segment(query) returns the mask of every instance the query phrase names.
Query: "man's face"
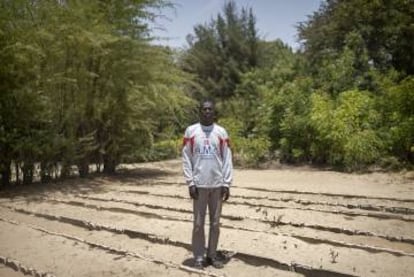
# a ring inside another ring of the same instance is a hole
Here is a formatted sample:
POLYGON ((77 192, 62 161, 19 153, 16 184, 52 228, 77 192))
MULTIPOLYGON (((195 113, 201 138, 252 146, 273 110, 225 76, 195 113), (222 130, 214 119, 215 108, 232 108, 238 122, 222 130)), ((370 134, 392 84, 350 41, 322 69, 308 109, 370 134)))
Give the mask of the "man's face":
POLYGON ((200 123, 206 126, 210 125, 214 123, 215 116, 214 105, 212 102, 207 101, 202 104, 200 112, 200 123))

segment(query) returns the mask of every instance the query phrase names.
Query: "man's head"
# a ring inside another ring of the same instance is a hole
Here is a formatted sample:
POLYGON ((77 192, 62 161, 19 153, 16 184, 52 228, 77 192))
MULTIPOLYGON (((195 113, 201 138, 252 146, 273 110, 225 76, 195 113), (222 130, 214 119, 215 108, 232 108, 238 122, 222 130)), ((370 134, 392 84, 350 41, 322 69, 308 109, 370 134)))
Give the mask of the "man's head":
POLYGON ((200 123, 203 125, 208 126, 213 124, 215 119, 215 104, 213 100, 209 99, 205 100, 200 103, 200 123))

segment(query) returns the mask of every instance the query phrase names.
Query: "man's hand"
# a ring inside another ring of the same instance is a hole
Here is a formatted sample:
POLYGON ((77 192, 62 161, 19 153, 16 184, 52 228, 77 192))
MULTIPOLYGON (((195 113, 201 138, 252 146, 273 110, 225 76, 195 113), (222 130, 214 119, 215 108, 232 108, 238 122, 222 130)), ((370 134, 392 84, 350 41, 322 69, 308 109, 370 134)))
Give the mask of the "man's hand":
POLYGON ((228 200, 230 196, 230 192, 229 187, 222 187, 221 193, 223 201, 227 201, 228 200))
POLYGON ((196 186, 194 185, 193 185, 189 187, 189 194, 192 199, 197 200, 198 198, 198 191, 196 186))

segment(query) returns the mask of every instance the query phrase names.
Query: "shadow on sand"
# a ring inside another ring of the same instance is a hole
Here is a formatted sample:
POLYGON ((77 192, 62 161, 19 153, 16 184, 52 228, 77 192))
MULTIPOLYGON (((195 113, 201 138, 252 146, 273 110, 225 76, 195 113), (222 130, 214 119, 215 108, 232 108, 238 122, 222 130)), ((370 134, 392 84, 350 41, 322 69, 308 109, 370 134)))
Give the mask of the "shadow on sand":
POLYGON ((118 185, 128 184, 129 185, 141 185, 149 181, 153 181, 163 177, 174 175, 171 171, 154 168, 135 168, 133 169, 120 169, 115 175, 108 175, 101 173, 91 173, 87 178, 81 178, 77 176, 64 179, 59 179, 46 183, 35 182, 29 185, 11 185, 7 187, 0 187, 0 199, 6 199, 11 200, 17 197, 22 197, 29 201, 36 201, 52 193, 73 194, 97 194, 111 191, 111 187, 105 185, 116 183, 118 185))

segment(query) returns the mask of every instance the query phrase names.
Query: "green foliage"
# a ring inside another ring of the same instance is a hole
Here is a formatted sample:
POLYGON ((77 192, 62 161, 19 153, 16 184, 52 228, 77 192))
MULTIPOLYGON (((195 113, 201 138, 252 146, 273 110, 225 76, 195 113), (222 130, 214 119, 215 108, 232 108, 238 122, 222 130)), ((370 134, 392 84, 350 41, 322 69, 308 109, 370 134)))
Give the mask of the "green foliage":
POLYGON ((346 167, 351 170, 359 170, 363 168, 367 165, 372 164, 376 162, 381 158, 384 151, 384 147, 383 143, 377 133, 373 130, 361 130, 353 134, 349 137, 343 146, 344 155, 343 162, 346 167))
POLYGON ((271 127, 270 134, 273 144, 273 149, 280 149, 280 158, 284 161, 292 162, 299 161, 303 161, 309 158, 309 147, 313 134, 308 122, 308 118, 310 103, 309 99, 312 85, 311 80, 300 78, 290 83, 286 83, 274 96, 272 100, 271 127))
POLYGON ((385 88, 385 92, 383 96, 379 101, 380 105, 379 110, 383 112, 384 122, 381 129, 383 134, 384 140, 389 146, 391 156, 392 155, 396 155, 405 161, 414 161, 414 82, 414 78, 411 76, 398 83, 385 88))
POLYGON ((270 142, 268 138, 261 136, 257 136, 243 137, 243 123, 233 118, 223 118, 218 122, 226 128, 229 134, 231 141, 231 147, 233 155, 233 160, 236 165, 244 167, 257 167, 262 162, 269 158, 269 154, 270 142))
POLYGON ((194 26, 194 35, 189 35, 188 40, 190 47, 182 58, 182 68, 188 72, 196 75, 197 81, 200 85, 194 92, 194 97, 199 99, 208 95, 224 100, 234 96, 236 87, 240 82, 241 75, 256 66, 258 61, 258 37, 255 25, 256 21, 252 11, 244 8, 239 11, 234 1, 228 1, 224 5, 222 14, 218 14, 216 18, 211 20, 209 24, 194 26))
POLYGON ((148 8, 158 8, 168 5, 164 0, 130 0, 127 5, 118 1, 34 1, 16 1, 1 1, 0 6, 0 57, 4 63, 0 68, 1 88, 0 103, 0 139, 2 178, 6 184, 10 179, 9 169, 11 161, 24 166, 39 162, 42 166, 42 176, 48 176, 54 167, 62 166, 62 176, 68 174, 70 165, 77 164, 81 175, 87 175, 90 163, 103 163, 105 172, 112 173, 126 154, 151 146, 155 137, 160 137, 167 130, 175 135, 181 130, 187 115, 184 111, 192 102, 185 94, 189 78, 174 64, 171 53, 165 49, 149 45, 148 40, 149 30, 145 22, 154 18, 148 8))
POLYGON ((33 178, 33 165, 38 162, 41 166, 41 176, 46 180, 60 167, 62 176, 70 174, 70 166, 77 165, 82 176, 88 173, 90 163, 103 164, 105 172, 112 173, 119 163, 173 158, 179 156, 181 143, 175 139, 189 123, 197 119, 196 101, 205 95, 218 99, 220 123, 230 132, 236 165, 255 166, 267 159, 276 157, 286 162, 320 162, 355 170, 377 163, 391 169, 414 161, 414 78, 414 59, 412 15, 414 7, 409 0, 357 0, 324 2, 318 11, 298 26, 302 47, 296 54, 280 40, 265 42, 259 38, 253 10, 244 8, 238 9, 234 1, 225 2, 222 12, 207 24, 195 26, 193 35, 188 36, 189 48, 181 52, 150 45, 150 30, 146 23, 157 16, 150 11, 171 5, 165 0, 129 0, 127 5, 121 1, 36 1, 0 1, 0 157, 0 172, 3 185, 10 182, 12 165, 22 168, 23 182, 30 183, 33 178))
POLYGON ((272 128, 271 114, 273 97, 275 97, 275 92, 281 88, 287 82, 293 80, 294 72, 295 57, 292 50, 278 40, 273 42, 262 42, 259 47, 261 55, 257 56, 262 66, 254 69, 242 75, 240 84, 236 87, 236 95, 229 101, 224 104, 228 113, 224 116, 235 116, 244 122, 243 135, 248 136, 252 134, 262 136, 267 136, 272 128))
POLYGON ((384 152, 384 145, 378 134, 377 129, 379 125, 380 119, 379 113, 374 109, 374 102, 373 97, 369 92, 354 90, 342 93, 337 100, 332 100, 329 96, 321 94, 312 94, 312 109, 310 117, 311 124, 316 131, 316 137, 311 148, 313 158, 318 161, 327 162, 334 165, 342 165, 351 170, 374 163, 381 157, 384 152))
POLYGON ((175 159, 181 155, 182 143, 182 139, 171 139, 167 140, 163 140, 155 143, 150 147, 140 152, 136 152, 134 157, 128 157, 133 161, 141 161, 145 162, 152 161, 156 161, 170 159, 175 159))
MULTIPOLYGON (((311 110, 309 121, 315 133, 310 149, 312 161, 344 166, 349 169, 359 169, 374 163, 387 164, 386 160, 393 161, 393 156, 400 160, 413 162, 413 156, 411 150, 413 138, 412 108, 411 77, 401 80, 406 76, 414 73, 413 62, 414 50, 412 43, 408 43, 408 34, 412 31, 411 20, 414 7, 407 1, 401 0, 391 1, 372 1, 353 0, 349 1, 329 1, 322 4, 319 10, 298 26, 299 36, 302 41, 302 55, 305 61, 302 73, 312 77, 316 93, 312 93, 311 110)), ((306 153, 306 148, 300 148, 299 154, 306 153)), ((288 140, 282 144, 288 144, 288 140)))
POLYGON ((234 160, 235 164, 244 167, 257 167, 268 158, 269 154, 270 141, 266 138, 263 137, 251 138, 236 137, 233 139, 233 143, 235 151, 234 160))
POLYGON ((412 18, 414 11, 413 1, 399 0, 361 0, 339 1, 324 1, 319 10, 298 26, 299 36, 303 43, 304 52, 311 66, 310 71, 316 72, 323 68, 321 62, 326 56, 343 52, 347 37, 352 33, 358 33, 363 40, 366 47, 368 58, 374 67, 381 70, 386 70, 392 67, 407 74, 414 74, 414 47, 410 38, 413 32, 412 18))
POLYGON ((370 70, 365 45, 359 33, 350 33, 347 37, 343 51, 336 53, 329 54, 322 58, 321 66, 318 70, 318 75, 315 76, 316 81, 322 89, 329 92, 334 95, 350 89, 356 88, 363 89, 369 85, 365 79, 370 70))
POLYGON ((371 1, 353 0, 349 1, 329 1, 322 4, 319 10, 298 26, 299 34, 303 44, 301 50, 295 54, 280 41, 268 42, 257 40, 255 44, 255 63, 250 64, 244 61, 252 52, 243 52, 249 44, 231 23, 239 21, 238 26, 243 26, 243 17, 236 13, 232 3, 224 7, 224 15, 220 14, 207 25, 198 25, 195 29, 195 37, 190 37, 190 47, 183 57, 183 68, 194 74, 196 80, 202 89, 199 93, 219 97, 220 115, 231 131, 236 152, 236 159, 255 161, 244 163, 254 165, 265 156, 270 157, 270 153, 278 153, 277 157, 286 162, 309 162, 326 163, 352 170, 361 169, 394 155, 403 160, 413 161, 412 112, 410 94, 411 81, 400 81, 408 74, 413 74, 412 58, 414 54, 412 44, 407 43, 408 35, 411 31, 410 16, 413 10, 406 0, 397 0, 392 5, 386 1, 371 1), (255 154, 245 155, 248 143, 255 154), (355 13, 355 6, 361 8, 355 13), (254 147, 255 140, 260 147, 254 147))

